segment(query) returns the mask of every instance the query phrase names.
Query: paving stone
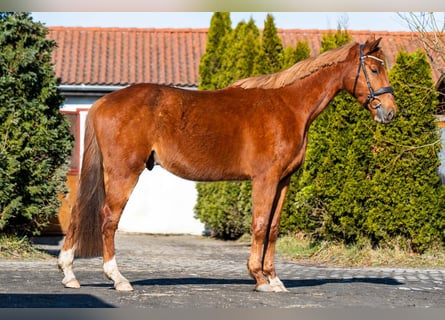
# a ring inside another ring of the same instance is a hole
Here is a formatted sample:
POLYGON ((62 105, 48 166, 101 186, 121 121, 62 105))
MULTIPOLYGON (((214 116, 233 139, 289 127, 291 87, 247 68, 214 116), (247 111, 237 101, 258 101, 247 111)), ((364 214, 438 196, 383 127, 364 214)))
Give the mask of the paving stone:
MULTIPOLYGON (((276 263, 277 273, 289 289, 289 293, 267 294, 254 292, 254 281, 248 276, 246 264, 251 246, 244 243, 218 241, 213 239, 186 235, 168 236, 118 233, 116 239, 117 261, 121 271, 131 282, 135 290, 129 293, 117 292, 112 289, 112 283, 102 275, 102 258, 75 259, 74 270, 82 286, 79 290, 64 288, 61 283, 62 275, 57 269, 56 257, 43 261, 20 261, 0 260, 0 307, 126 307, 149 308, 251 308, 256 307, 301 308, 376 307, 381 308, 416 307, 420 308, 445 307, 445 270, 439 269, 359 268, 345 268, 305 265, 278 257, 276 263)), ((61 238, 41 238, 36 240, 44 250, 57 254, 61 244, 61 238)))

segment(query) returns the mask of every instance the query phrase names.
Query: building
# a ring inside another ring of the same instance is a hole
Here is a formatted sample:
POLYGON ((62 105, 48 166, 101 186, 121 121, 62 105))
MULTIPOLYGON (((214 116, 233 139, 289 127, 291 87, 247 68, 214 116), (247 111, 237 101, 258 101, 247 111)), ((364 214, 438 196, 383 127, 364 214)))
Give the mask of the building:
MULTIPOLYGON (((65 232, 69 219, 70 208, 77 188, 77 182, 83 147, 82 143, 85 117, 92 103, 105 94, 135 83, 148 82, 174 86, 195 91, 199 82, 198 66, 205 49, 208 29, 150 29, 126 28, 50 27, 48 36, 57 42, 57 48, 53 54, 56 76, 61 79, 60 90, 66 99, 62 109, 71 123, 71 129, 76 141, 72 154, 71 169, 68 175, 68 186, 71 191, 64 200, 58 219, 61 229, 65 232)), ((150 172, 143 173, 124 211, 119 228, 124 231, 158 233, 201 233, 204 226, 193 217, 193 208, 196 198, 195 184, 173 176, 159 167, 150 172)), ((419 44, 415 34, 410 32, 392 32, 350 31, 353 40, 364 43, 369 36, 383 37, 381 44, 387 56, 387 64, 390 69, 394 63, 397 54, 401 49, 411 52, 418 50, 419 44)), ((312 55, 318 54, 324 33, 336 31, 319 30, 281 29, 277 31, 282 40, 284 46, 295 45, 297 41, 308 41, 312 55)), ((445 87, 445 79, 438 70, 433 70, 433 76, 438 89, 445 87)))

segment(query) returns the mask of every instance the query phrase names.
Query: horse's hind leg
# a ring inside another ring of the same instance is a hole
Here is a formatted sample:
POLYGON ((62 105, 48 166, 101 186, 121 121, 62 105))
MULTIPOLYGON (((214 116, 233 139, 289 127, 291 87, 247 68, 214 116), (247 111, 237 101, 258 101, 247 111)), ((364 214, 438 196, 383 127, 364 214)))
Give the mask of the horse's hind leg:
MULTIPOLYGON (((75 252, 75 245, 73 237, 74 233, 74 224, 71 223, 68 228, 66 235, 65 240, 58 258, 58 266, 60 270, 64 273, 64 277, 62 281, 63 285, 67 288, 80 288, 80 285, 74 274, 73 269, 73 264, 75 252)), ((77 210, 76 204, 72 211, 77 210)), ((74 214, 72 212, 72 217, 74 214)))
POLYGON ((126 278, 122 276, 118 268, 115 255, 115 235, 121 215, 131 193, 137 182, 140 173, 143 169, 143 162, 141 169, 136 171, 132 170, 118 170, 116 166, 108 172, 105 172, 105 183, 106 193, 105 204, 102 211, 103 219, 102 231, 103 237, 103 267, 105 275, 114 282, 115 289, 119 291, 130 291, 134 289, 126 278))

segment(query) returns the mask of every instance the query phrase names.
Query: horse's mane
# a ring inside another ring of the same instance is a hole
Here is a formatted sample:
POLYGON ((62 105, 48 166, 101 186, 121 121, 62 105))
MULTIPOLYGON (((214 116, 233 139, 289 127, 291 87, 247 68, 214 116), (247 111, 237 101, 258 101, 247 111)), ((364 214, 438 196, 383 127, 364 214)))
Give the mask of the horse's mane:
POLYGON ((312 57, 299 62, 289 68, 279 72, 271 74, 252 77, 239 80, 235 82, 232 86, 241 87, 245 89, 253 88, 274 89, 284 87, 292 83, 297 80, 302 79, 327 66, 329 66, 346 60, 351 48, 358 43, 350 43, 338 48, 331 50, 325 52, 316 57, 312 57))

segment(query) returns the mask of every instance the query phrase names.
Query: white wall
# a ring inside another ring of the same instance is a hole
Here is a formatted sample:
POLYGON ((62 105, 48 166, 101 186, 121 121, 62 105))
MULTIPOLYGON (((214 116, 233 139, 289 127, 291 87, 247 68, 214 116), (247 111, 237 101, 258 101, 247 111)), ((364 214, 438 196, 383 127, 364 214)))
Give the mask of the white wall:
MULTIPOLYGON (((202 234, 204 227, 202 223, 195 219, 193 210, 197 197, 195 182, 185 180, 175 176, 158 166, 156 166, 152 171, 144 170, 125 208, 119 224, 119 230, 130 232, 153 233, 173 234, 177 233, 184 234, 202 234)), ((79 111, 81 144, 80 149, 81 156, 83 153, 83 139, 87 111, 80 111, 80 109, 90 108, 91 104, 85 104, 85 100, 67 99, 62 109, 68 111, 79 111)))
MULTIPOLYGON (((438 155, 441 163, 439 167, 439 174, 441 178, 442 184, 445 184, 445 140, 445 128, 440 128, 441 130, 441 146, 442 144, 441 150, 438 155)), ((445 119, 442 119, 442 121, 445 121, 445 119)))
POLYGON ((203 225, 197 220, 193 218, 193 208, 196 202, 197 194, 194 182, 188 181, 175 176, 157 165, 152 171, 144 170, 125 208, 119 224, 119 230, 133 232, 158 233, 180 233, 201 234, 204 229, 203 225))

